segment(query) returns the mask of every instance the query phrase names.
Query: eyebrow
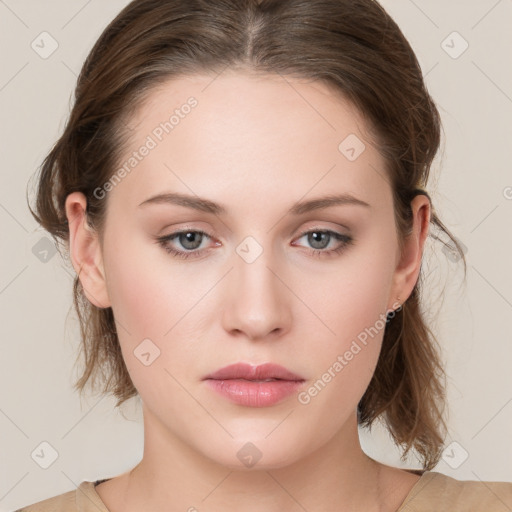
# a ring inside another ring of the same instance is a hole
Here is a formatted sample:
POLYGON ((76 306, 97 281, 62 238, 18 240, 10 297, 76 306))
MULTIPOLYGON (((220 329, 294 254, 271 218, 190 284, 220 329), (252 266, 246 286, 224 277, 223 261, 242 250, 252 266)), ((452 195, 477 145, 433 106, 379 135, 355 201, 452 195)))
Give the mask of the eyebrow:
MULTIPOLYGON (((228 210, 219 204, 209 200, 195 196, 177 193, 166 193, 153 196, 140 203, 139 207, 154 204, 166 204, 182 206, 189 208, 216 215, 225 214, 228 210)), ((301 215, 316 210, 335 206, 348 205, 356 205, 371 208, 370 204, 349 194, 343 194, 339 195, 329 195, 306 201, 300 201, 296 203, 289 209, 288 213, 295 215, 301 215)))

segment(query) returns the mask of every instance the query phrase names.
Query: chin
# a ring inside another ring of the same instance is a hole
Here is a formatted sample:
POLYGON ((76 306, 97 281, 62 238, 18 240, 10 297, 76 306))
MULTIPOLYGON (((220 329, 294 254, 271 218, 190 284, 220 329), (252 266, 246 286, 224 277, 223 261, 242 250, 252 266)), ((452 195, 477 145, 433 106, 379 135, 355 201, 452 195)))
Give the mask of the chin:
POLYGON ((312 449, 312 445, 305 447, 303 439, 296 439, 288 435, 285 440, 277 435, 271 440, 272 434, 268 437, 268 432, 262 433, 251 436, 246 435, 242 437, 226 440, 222 442, 212 441, 208 447, 202 447, 202 453, 216 463, 232 470, 241 471, 248 471, 269 470, 283 468, 296 462, 303 457, 307 456, 312 449))

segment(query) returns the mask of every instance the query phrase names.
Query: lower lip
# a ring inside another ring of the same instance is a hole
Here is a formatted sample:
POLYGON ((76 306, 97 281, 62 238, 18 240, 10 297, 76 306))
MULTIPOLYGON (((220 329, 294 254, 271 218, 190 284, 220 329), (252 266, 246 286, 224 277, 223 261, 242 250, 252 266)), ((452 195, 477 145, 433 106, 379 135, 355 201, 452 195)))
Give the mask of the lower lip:
POLYGON ((277 381, 251 381, 240 379, 231 379, 223 380, 207 379, 206 381, 210 387, 233 402, 242 405, 252 407, 263 407, 270 406, 279 402, 294 393, 298 392, 304 381, 275 380, 277 381))

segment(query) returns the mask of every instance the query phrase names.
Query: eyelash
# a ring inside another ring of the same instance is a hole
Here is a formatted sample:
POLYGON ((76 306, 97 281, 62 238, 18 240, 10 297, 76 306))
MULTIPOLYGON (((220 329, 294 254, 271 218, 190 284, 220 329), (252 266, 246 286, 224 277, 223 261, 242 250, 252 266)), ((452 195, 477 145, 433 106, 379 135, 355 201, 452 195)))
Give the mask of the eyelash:
MULTIPOLYGON (((196 233, 201 235, 205 235, 209 238, 213 238, 209 233, 199 230, 191 230, 186 230, 178 231, 169 235, 157 238, 156 241, 159 245, 163 247, 165 251, 169 253, 174 257, 182 259, 195 258, 200 257, 204 249, 191 251, 179 251, 171 247, 169 243, 180 235, 188 233, 196 233)), ((353 244, 354 240, 351 236, 341 234, 335 231, 318 229, 311 229, 300 234, 298 238, 300 238, 311 233, 317 233, 328 234, 335 239, 341 242, 340 247, 331 250, 311 249, 311 252, 314 257, 321 258, 334 256, 344 251, 349 245, 353 244)))

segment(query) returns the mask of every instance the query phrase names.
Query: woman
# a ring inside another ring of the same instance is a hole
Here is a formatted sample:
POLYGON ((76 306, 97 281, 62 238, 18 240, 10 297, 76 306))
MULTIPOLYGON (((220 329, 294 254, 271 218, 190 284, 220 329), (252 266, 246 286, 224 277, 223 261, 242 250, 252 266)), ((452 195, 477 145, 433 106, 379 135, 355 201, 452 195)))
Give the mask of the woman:
POLYGON ((76 272, 75 305, 80 316, 85 370, 76 388, 82 390, 99 375, 119 404, 138 394, 144 409, 144 453, 140 464, 119 476, 80 484, 80 488, 21 510, 83 511, 352 510, 357 511, 450 510, 500 510, 504 503, 512 508, 512 482, 461 482, 431 470, 441 458, 445 433, 443 372, 435 341, 421 313, 419 282, 423 249, 431 224, 450 237, 454 250, 464 253, 436 214, 426 189, 430 167, 440 141, 440 118, 411 47, 389 15, 373 0, 209 0, 134 0, 108 26, 86 60, 77 84, 75 104, 64 132, 42 166, 34 217, 59 241, 64 242, 76 272), (382 418, 398 446, 418 454, 423 468, 408 471, 382 464, 362 452, 357 426, 369 426, 382 418))

